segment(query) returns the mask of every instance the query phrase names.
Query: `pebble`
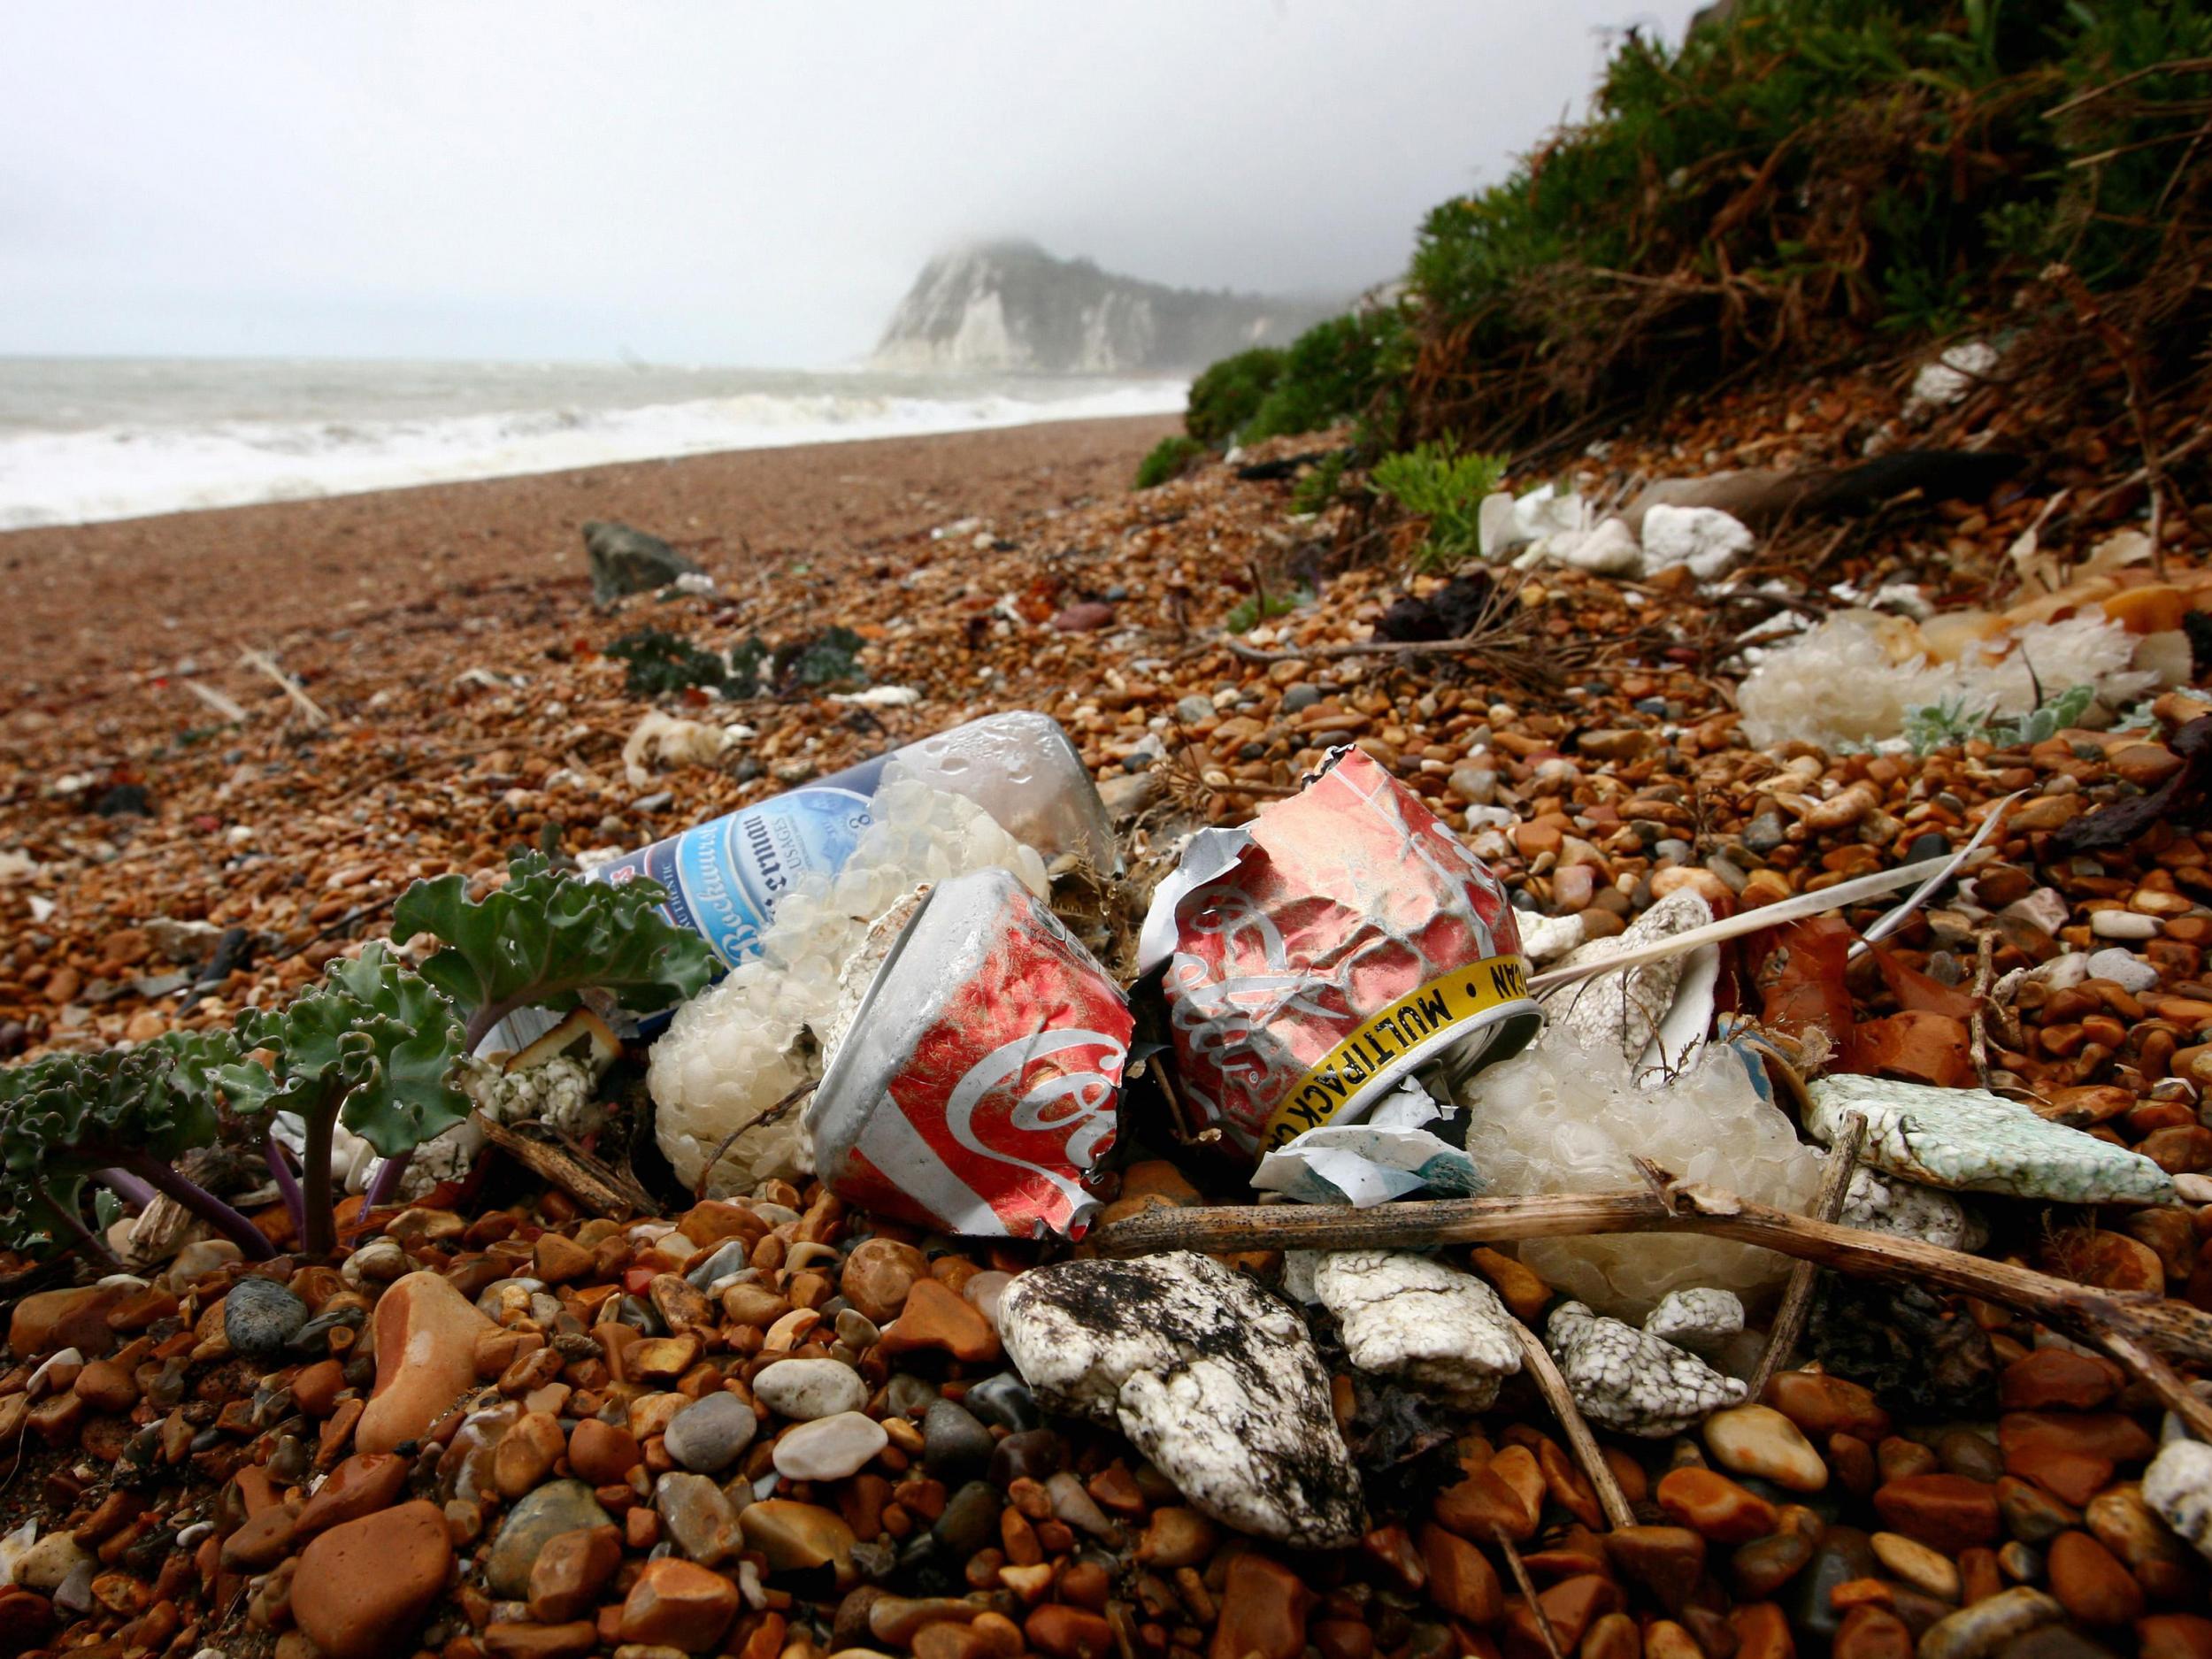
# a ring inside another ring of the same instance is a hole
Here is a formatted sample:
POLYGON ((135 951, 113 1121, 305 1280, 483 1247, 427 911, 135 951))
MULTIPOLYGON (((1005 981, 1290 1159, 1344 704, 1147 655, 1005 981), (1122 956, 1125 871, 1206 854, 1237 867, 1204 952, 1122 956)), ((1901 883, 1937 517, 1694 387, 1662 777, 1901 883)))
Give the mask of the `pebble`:
POLYGON ((856 1410, 845 1410, 800 1424, 784 1432, 774 1443, 773 1460, 776 1470, 789 1479, 805 1480, 834 1480, 855 1474, 888 1444, 888 1435, 881 1424, 856 1410))
POLYGON ((595 1605, 600 1593, 622 1563, 621 1535, 612 1526, 563 1532, 546 1542, 531 1572, 527 1601, 531 1617, 543 1623, 558 1624, 588 1616, 595 1605))
POLYGON ((1779 1411, 1764 1405, 1749 1404, 1716 1410, 1705 1421, 1702 1436, 1717 1461, 1732 1473, 1762 1478, 1796 1493, 1815 1493, 1824 1489, 1830 1477, 1826 1464, 1794 1424, 1779 1411))
POLYGON ((1001 1350, 997 1333, 979 1310, 942 1282, 933 1278, 917 1280, 910 1287, 896 1320, 884 1329, 879 1346, 887 1356, 929 1349, 939 1350, 964 1362, 982 1363, 998 1359, 1001 1350))
POLYGON ((754 1376, 750 1387, 757 1400, 780 1417, 803 1422, 858 1410, 867 1402, 867 1386, 854 1369, 836 1360, 807 1358, 777 1361, 754 1376))
POLYGON ((956 1558, 964 1559, 995 1542, 999 1530, 999 1517, 1004 1506, 1000 1488, 987 1481, 970 1481, 955 1491, 932 1530, 936 1541, 956 1558))
POLYGON ((2126 1568, 2100 1542, 2085 1532, 2070 1531, 2061 1534, 2050 1546, 2047 1559, 2050 1590, 2073 1618, 2085 1624, 2106 1626, 2129 1624, 2144 1611, 2144 1593, 2126 1568))
POLYGON ((2065 1608, 2050 1595, 2025 1586, 1996 1594, 1940 1620, 1923 1634, 1917 1650, 1917 1659, 1985 1659, 2020 1635, 2064 1617, 2065 1608))
POLYGON ((374 1305, 377 1371, 374 1390, 355 1429, 355 1447, 363 1451, 391 1451, 422 1436, 475 1385, 474 1346, 478 1337, 495 1327, 439 1273, 415 1271, 388 1285, 374 1305))
POLYGON ((1915 1540, 1896 1532, 1878 1532, 1869 1540, 1877 1557, 1890 1572, 1928 1594, 1955 1604, 1961 1597, 1961 1578, 1955 1564, 1945 1555, 1915 1540))
POLYGON ((1031 1391, 1018 1373, 1010 1371, 998 1373, 971 1386, 959 1403, 982 1424, 1004 1427, 1015 1432, 1041 1427, 1044 1417, 1031 1391))
POLYGON ((2099 910, 2090 916, 2090 930, 2094 936, 2102 939, 2138 941, 2152 939, 2158 935, 2161 926, 2156 917, 2123 910, 2099 910))
POLYGON ((607 1485, 621 1479, 641 1459, 641 1449, 636 1437, 625 1426, 607 1424, 595 1417, 580 1420, 571 1432, 568 1450, 572 1466, 577 1475, 595 1486, 607 1485))
POLYGON ((1994 1544, 2000 1534, 2000 1509, 1994 1487, 1951 1473, 1924 1473, 1891 1480, 1877 1489, 1872 1497, 1875 1508, 1890 1528, 1951 1555, 1970 1546, 1994 1544))
POLYGON ((284 1286, 265 1278, 247 1277, 233 1285, 222 1302, 224 1335, 233 1351, 250 1358, 270 1359, 281 1355, 289 1340, 309 1317, 308 1306, 284 1286))
MULTIPOLYGON (((1299 1659, 1306 1647, 1308 1615, 1317 1597, 1302 1578, 1288 1566, 1260 1552, 1246 1552, 1232 1558, 1223 1585, 1218 1619, 1209 1650, 1210 1659, 1299 1659)), ((1056 1655, 1056 1659, 1106 1659, 1106 1650, 1093 1653, 1087 1643, 1079 1655, 1056 1655)))
MULTIPOLYGON (((989 1463, 996 1443, 988 1428, 962 1404, 941 1399, 930 1402, 923 1422, 925 1466, 933 1477, 956 1479, 980 1472, 989 1463)), ((965 1399, 972 1402, 975 1391, 971 1389, 965 1399)))
POLYGON ((848 1302, 879 1327, 897 1317, 913 1285, 927 1275, 927 1260, 913 1245, 874 1237, 862 1241, 848 1254, 839 1280, 840 1291, 848 1302))
POLYGON ((1657 1503, 1670 1519, 1710 1540, 1724 1543, 1744 1543, 1776 1532, 1780 1518, 1774 1506, 1724 1476, 1703 1468, 1686 1467, 1670 1471, 1659 1482, 1655 1494, 1657 1503))
POLYGON ((485 1583, 495 1595, 518 1601, 527 1596, 531 1572, 541 1551, 551 1538, 570 1532, 614 1525, 597 1502, 592 1488, 577 1479, 557 1479, 537 1488, 513 1506, 502 1524, 487 1560, 485 1583))
POLYGON ((704 1475, 672 1471, 659 1477, 654 1489, 654 1506, 672 1542, 689 1558, 703 1565, 717 1566, 741 1547, 739 1513, 720 1486, 704 1475))
POLYGON ((337 1464, 301 1509, 296 1523, 299 1537, 308 1538, 329 1527, 361 1518, 396 1503, 405 1489, 409 1463, 405 1458, 389 1453, 358 1453, 337 1464))
POLYGON ((2158 970, 2144 958, 2131 952, 2116 948, 2108 948, 2090 953, 2086 964, 2089 977, 2110 980, 2130 995, 2139 995, 2154 987, 2161 982, 2158 970))
POLYGON ((187 1243, 178 1252, 163 1275, 162 1283, 173 1292, 181 1294, 206 1275, 244 1258, 240 1246, 229 1239, 202 1239, 187 1243))
POLYGON ((445 1517, 433 1502, 416 1501, 333 1527, 307 1544, 292 1584, 291 1609, 301 1629, 331 1659, 379 1659, 412 1647, 411 1639, 427 1610, 443 1592, 453 1564, 453 1551, 445 1517))
POLYGON ((739 1589, 726 1578, 687 1561, 664 1559, 648 1562, 629 1590, 619 1612, 618 1632, 621 1641, 698 1654, 714 1649, 737 1614, 739 1589))
POLYGON ((835 1566, 841 1577, 850 1572, 855 1538, 851 1526, 833 1512, 812 1504, 772 1498, 747 1506, 739 1516, 745 1547, 760 1551, 772 1571, 801 1571, 828 1565, 835 1566))
POLYGON ((718 1474, 733 1463, 753 1440, 758 1428, 754 1412, 732 1394, 722 1392, 709 1394, 676 1413, 664 1431, 667 1455, 686 1470, 705 1474, 718 1474))

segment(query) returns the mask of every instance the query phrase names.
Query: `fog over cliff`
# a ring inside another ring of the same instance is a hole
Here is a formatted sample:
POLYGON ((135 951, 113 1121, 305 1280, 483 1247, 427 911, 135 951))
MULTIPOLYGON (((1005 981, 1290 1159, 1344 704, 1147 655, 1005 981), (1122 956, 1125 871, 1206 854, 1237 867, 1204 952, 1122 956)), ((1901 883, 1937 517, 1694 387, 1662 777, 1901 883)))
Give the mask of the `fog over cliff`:
POLYGON ((1251 345, 1284 343, 1342 303, 1179 288, 1108 273, 1088 259, 1058 259, 1032 242, 999 241, 968 245, 941 255, 927 263, 894 315, 875 351, 878 366, 923 371, 1118 373, 1188 372, 1251 345))

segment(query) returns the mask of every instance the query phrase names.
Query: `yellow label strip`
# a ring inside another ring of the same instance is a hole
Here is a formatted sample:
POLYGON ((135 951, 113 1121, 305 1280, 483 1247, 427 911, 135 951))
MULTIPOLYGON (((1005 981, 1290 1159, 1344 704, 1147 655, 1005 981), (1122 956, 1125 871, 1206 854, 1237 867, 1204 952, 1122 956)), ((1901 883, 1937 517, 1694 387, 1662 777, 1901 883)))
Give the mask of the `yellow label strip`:
POLYGON ((1369 1018, 1324 1056, 1293 1089, 1271 1118, 1261 1141, 1263 1149, 1276 1148, 1303 1132, 1329 1123, 1386 1071, 1409 1053, 1442 1048, 1451 1034, 1495 1010, 1528 998, 1525 966, 1519 956, 1501 956, 1486 958, 1422 986, 1369 1018))

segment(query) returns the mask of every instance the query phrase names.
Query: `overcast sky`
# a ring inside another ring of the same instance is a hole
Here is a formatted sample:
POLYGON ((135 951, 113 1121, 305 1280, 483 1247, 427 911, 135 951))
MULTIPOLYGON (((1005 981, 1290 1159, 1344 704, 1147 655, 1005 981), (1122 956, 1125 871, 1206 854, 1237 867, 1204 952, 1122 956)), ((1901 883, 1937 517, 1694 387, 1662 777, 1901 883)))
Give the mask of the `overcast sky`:
POLYGON ((1130 273, 1184 285, 1346 294, 1399 271, 1425 206, 1494 179, 1554 121, 1586 104, 1608 32, 1635 23, 1677 38, 1695 0, 789 0, 788 4, 436 0, 426 4, 21 3, 0 12, 0 352, 550 358, 818 366, 862 356, 924 258, 974 236, 1022 235, 1130 273))

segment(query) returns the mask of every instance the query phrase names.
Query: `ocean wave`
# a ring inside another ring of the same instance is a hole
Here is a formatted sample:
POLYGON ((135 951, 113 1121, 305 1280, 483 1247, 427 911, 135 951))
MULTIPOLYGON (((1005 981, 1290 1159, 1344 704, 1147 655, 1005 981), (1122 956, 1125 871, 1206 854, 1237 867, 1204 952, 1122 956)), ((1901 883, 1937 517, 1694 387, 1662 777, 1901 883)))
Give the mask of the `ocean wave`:
POLYGON ((0 434, 0 530, 88 522, 740 449, 1002 427, 1058 420, 1171 412, 1182 408, 1187 386, 1181 381, 1134 381, 1041 398, 999 390, 961 395, 760 392, 623 408, 540 408, 435 419, 212 422, 198 426, 125 424, 77 431, 16 431, 0 434))

